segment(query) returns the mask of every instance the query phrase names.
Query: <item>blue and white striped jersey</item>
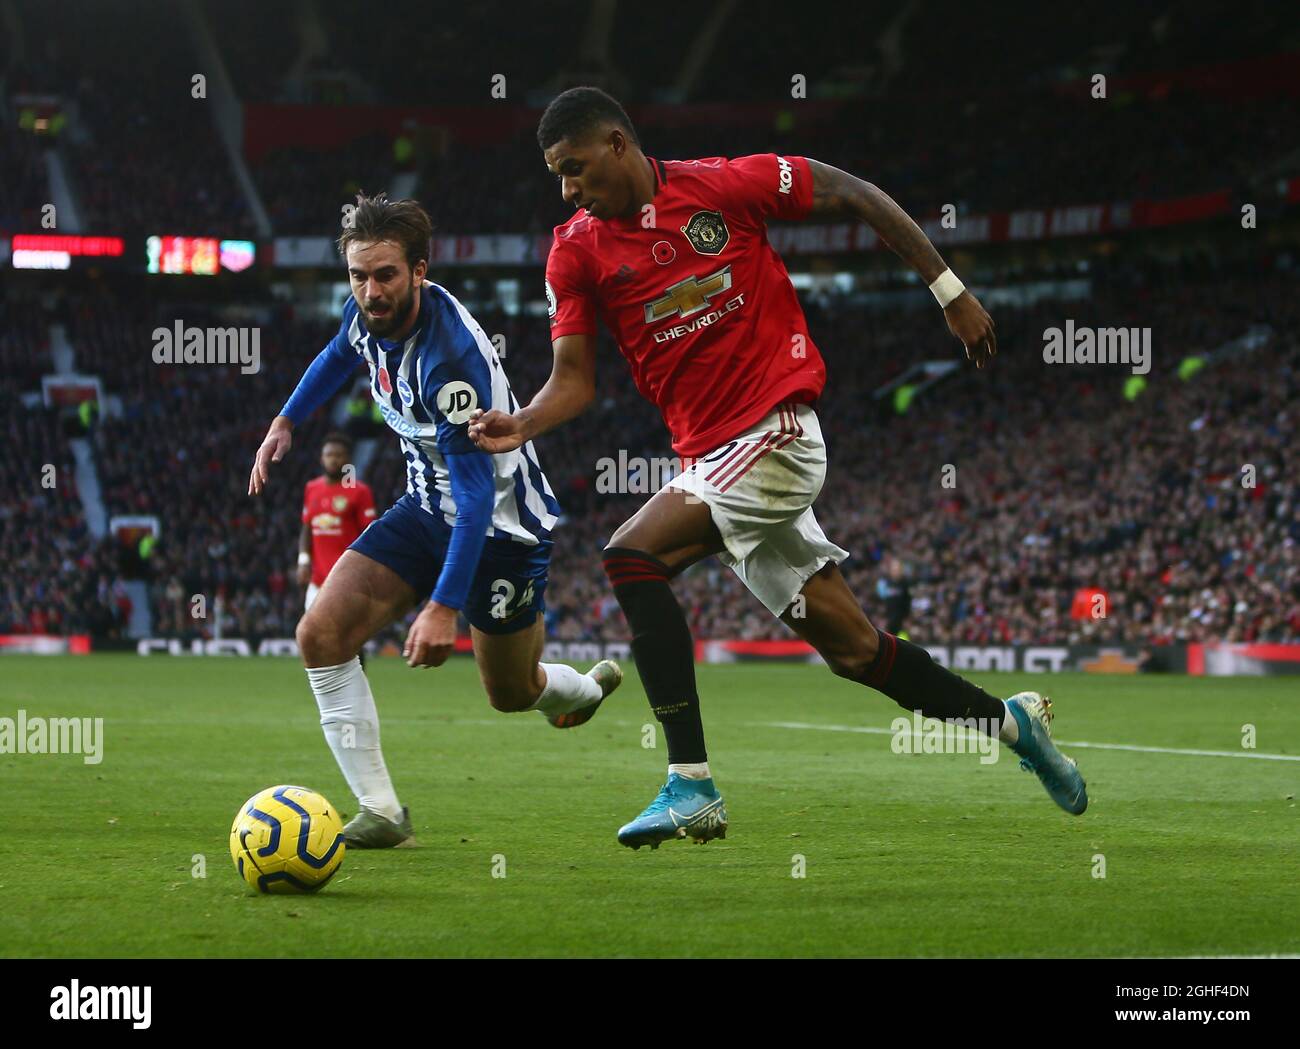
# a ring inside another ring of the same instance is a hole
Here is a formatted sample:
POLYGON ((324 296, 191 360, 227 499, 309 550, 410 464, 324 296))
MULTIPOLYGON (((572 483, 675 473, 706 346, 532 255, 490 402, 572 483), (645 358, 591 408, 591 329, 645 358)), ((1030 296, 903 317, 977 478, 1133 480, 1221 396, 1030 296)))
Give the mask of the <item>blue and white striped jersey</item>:
POLYGON ((407 464, 407 492, 423 509, 455 527, 458 512, 454 489, 474 499, 475 507, 460 507, 463 517, 485 517, 485 535, 534 544, 549 537, 561 511, 531 444, 494 456, 477 450, 468 433, 469 413, 479 407, 511 412, 519 408, 494 347, 480 325, 446 288, 426 280, 420 292, 420 313, 410 334, 399 343, 377 338, 367 331, 355 299, 348 295, 338 332, 308 369, 280 413, 298 424, 329 399, 355 370, 359 358, 370 369, 370 391, 390 429, 398 436, 407 464), (490 469, 474 467, 479 455, 490 461, 490 469))
MULTIPOLYGON (((469 415, 476 407, 512 412, 519 408, 493 345, 476 320, 449 291, 425 280, 416 327, 400 344, 375 338, 366 329, 354 298, 344 304, 342 328, 329 348, 354 352, 369 368, 371 394, 390 429, 398 435, 407 464, 407 490, 427 513, 441 514, 448 525, 454 525, 457 511, 445 455, 478 451, 466 432, 469 415)), ((532 544, 548 537, 561 511, 530 441, 515 451, 491 456, 495 488, 491 521, 486 534, 532 544)))

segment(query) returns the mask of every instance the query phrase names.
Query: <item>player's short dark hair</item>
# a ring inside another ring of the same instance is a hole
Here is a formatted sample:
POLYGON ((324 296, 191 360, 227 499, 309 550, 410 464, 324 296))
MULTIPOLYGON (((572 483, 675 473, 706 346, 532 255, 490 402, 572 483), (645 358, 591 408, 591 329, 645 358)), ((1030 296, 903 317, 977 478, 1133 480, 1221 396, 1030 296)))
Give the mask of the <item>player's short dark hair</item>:
POLYGON ((325 436, 321 446, 322 450, 330 444, 339 444, 345 447, 349 455, 353 452, 353 443, 351 438, 341 431, 331 431, 325 436))
POLYGON ((385 192, 370 198, 358 192, 356 206, 349 217, 351 223, 339 237, 337 243, 340 254, 346 259, 347 248, 352 243, 364 243, 378 241, 393 241, 401 246, 407 262, 413 268, 419 261, 428 262, 432 224, 429 216, 417 201, 410 199, 389 201, 385 192))
POLYGON ((538 124, 537 137, 540 148, 546 150, 560 140, 580 141, 604 123, 613 123, 621 127, 632 143, 639 146, 639 140, 632 123, 620 103, 604 91, 596 87, 582 86, 566 90, 550 102, 538 124))

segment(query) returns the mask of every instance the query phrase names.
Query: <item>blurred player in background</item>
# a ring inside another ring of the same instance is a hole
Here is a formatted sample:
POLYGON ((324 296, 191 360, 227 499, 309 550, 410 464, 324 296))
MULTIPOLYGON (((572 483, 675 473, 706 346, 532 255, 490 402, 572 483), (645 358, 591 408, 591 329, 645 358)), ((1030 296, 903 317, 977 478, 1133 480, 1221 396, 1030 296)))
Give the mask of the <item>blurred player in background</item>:
MULTIPOLYGON (((309 610, 327 575, 346 549, 376 517, 374 496, 368 485, 357 480, 351 469, 352 441, 345 435, 336 431, 328 434, 322 446, 321 464, 325 474, 308 482, 305 488, 298 558, 298 583, 305 587, 304 612, 309 610)), ((363 650, 358 655, 361 666, 365 668, 365 654, 363 650)))
POLYGON ((877 581, 877 595, 884 607, 886 631, 890 634, 905 640, 909 637, 905 630, 906 621, 911 609, 912 598, 908 573, 904 565, 898 557, 891 555, 886 559, 882 572, 877 581))
MULTIPOLYGON (((538 141, 560 191, 578 212, 556 231, 545 274, 554 356, 552 376, 528 406, 511 414, 496 408, 474 417, 469 434, 486 451, 505 452, 579 415, 594 397, 596 316, 610 328, 642 394, 659 407, 685 469, 616 531, 604 553, 605 570, 631 630, 633 653, 653 711, 665 729, 669 762, 667 781, 651 804, 617 836, 632 848, 689 835, 700 842, 725 834, 728 816, 709 769, 695 681, 692 635, 669 580, 708 555, 718 555, 766 607, 821 654, 835 674, 881 691, 907 709, 938 719, 961 719, 1008 743, 1061 807, 1077 815, 1087 806, 1084 780, 1049 738, 1050 703, 1036 693, 1020 693, 1004 702, 934 662, 926 649, 873 627, 837 567, 849 554, 826 538, 811 507, 826 477, 826 451, 814 407, 825 383, 825 370, 784 265, 766 237, 767 219, 863 220, 921 276, 971 359, 982 369, 997 351, 992 319, 948 267, 918 225, 877 187, 826 164, 799 156, 764 155, 665 162, 646 157, 623 107, 598 88, 573 88, 554 99, 539 122, 538 141)), ((898 449, 874 448, 867 455, 906 454, 898 449)))
POLYGON ((407 492, 343 551, 299 625, 296 636, 329 746, 361 808, 343 830, 350 847, 392 847, 406 842, 414 834, 408 809, 399 802, 380 749, 378 710, 357 656, 368 639, 429 597, 407 634, 404 653, 410 666, 440 666, 454 650, 458 614, 469 620, 477 666, 491 706, 502 711, 538 710, 557 729, 584 724, 623 678, 618 664, 604 659, 585 675, 566 665, 539 662, 544 640, 544 596, 552 544, 550 533, 561 512, 530 443, 495 456, 477 449, 466 433, 469 415, 480 404, 511 410, 518 407, 492 343, 473 317, 448 291, 425 279, 431 233, 430 218, 415 201, 358 197, 353 223, 339 239, 352 288, 338 333, 313 361, 260 445, 250 476, 249 495, 262 493, 272 465, 290 451, 292 429, 338 392, 363 360, 370 373, 370 392, 389 428, 399 436, 407 465, 407 492))
POLYGON ((298 559, 298 583, 306 588, 303 611, 309 610, 329 572, 350 544, 356 540, 376 515, 373 493, 367 484, 356 479, 351 470, 352 440, 340 432, 332 432, 323 441, 320 461, 324 474, 309 481, 305 487, 298 559))

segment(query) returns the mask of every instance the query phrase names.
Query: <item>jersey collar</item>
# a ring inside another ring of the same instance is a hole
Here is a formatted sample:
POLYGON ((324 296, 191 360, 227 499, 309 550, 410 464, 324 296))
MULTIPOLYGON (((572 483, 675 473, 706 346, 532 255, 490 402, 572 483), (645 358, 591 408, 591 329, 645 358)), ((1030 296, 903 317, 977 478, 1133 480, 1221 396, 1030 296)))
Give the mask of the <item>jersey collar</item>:
POLYGON ((656 194, 665 187, 668 177, 665 165, 656 159, 647 157, 651 164, 655 174, 656 180, 656 194))
MULTIPOLYGON (((668 174, 665 166, 662 162, 650 157, 646 157, 652 168, 655 178, 655 192, 652 201, 657 201, 660 193, 666 189, 668 174)), ((640 225, 640 215, 635 215, 630 217, 614 216, 604 221, 617 227, 633 228, 640 225)))

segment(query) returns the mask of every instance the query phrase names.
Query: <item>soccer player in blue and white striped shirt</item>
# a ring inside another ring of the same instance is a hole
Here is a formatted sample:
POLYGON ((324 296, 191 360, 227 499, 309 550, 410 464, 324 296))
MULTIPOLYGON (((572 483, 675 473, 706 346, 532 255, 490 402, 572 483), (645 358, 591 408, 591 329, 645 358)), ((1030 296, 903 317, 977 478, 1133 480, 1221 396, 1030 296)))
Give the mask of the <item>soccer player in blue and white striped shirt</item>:
POLYGON ((604 660, 585 675, 566 665, 542 663, 544 594, 554 527, 560 510, 530 442, 504 454, 481 452, 467 436, 468 418, 478 408, 518 409, 494 346, 476 321, 449 291, 425 279, 431 223, 416 201, 359 197, 353 224, 339 239, 354 295, 345 303, 340 331, 309 367, 259 447, 248 489, 255 496, 266 486, 270 466, 290 450, 292 430, 350 380, 360 361, 369 368, 371 393, 388 425, 399 437, 407 465, 407 492, 342 554, 297 630, 297 638, 328 742, 361 808, 344 830, 349 846, 382 847, 400 844, 413 834, 408 810, 399 803, 380 750, 377 712, 358 654, 367 640, 428 596, 408 635, 403 653, 411 666, 440 666, 453 650, 458 612, 470 622, 476 659, 491 706, 503 711, 538 710, 560 729, 583 724, 622 679, 618 664, 604 660))

